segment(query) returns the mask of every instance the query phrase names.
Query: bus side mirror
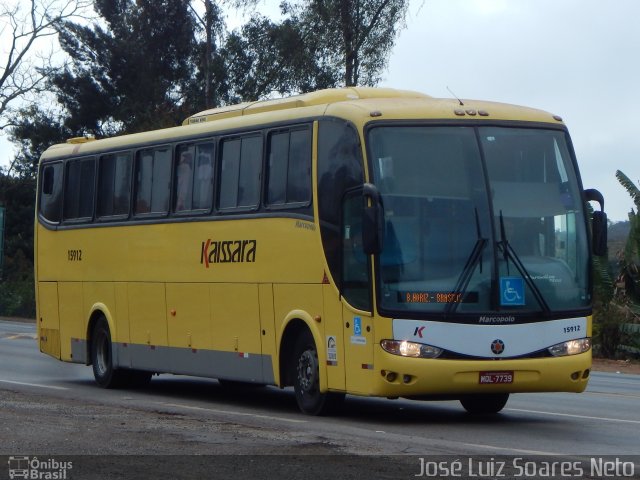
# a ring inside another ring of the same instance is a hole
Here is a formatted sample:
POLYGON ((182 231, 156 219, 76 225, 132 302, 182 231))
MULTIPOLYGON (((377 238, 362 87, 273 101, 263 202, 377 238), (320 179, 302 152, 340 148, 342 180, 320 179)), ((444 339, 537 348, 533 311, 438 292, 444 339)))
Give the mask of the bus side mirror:
POLYGON ((363 186, 363 193, 364 207, 362 223, 363 247, 364 252, 369 255, 381 253, 383 247, 385 227, 383 209, 381 198, 378 189, 372 184, 365 183, 363 186))
POLYGON ((604 199, 602 194, 598 190, 592 189, 588 189, 584 191, 586 200, 598 202, 600 206, 600 211, 594 211, 592 217, 592 250, 594 255, 599 256, 605 256, 607 253, 607 244, 608 236, 607 231, 608 227, 607 216, 604 210, 604 199))

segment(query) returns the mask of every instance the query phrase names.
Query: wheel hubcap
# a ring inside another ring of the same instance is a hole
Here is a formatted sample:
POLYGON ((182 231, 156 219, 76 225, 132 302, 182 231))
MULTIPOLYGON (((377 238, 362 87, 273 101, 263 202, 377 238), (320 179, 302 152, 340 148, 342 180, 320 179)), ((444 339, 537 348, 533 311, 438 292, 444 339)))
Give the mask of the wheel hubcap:
POLYGON ((318 366, 316 357, 312 351, 304 351, 300 357, 298 363, 298 384, 303 392, 308 393, 314 391, 317 381, 318 366))
POLYGON ((104 375, 106 373, 109 360, 108 344, 106 336, 103 334, 101 334, 98 340, 97 345, 96 356, 97 364, 97 368, 100 375, 104 375))

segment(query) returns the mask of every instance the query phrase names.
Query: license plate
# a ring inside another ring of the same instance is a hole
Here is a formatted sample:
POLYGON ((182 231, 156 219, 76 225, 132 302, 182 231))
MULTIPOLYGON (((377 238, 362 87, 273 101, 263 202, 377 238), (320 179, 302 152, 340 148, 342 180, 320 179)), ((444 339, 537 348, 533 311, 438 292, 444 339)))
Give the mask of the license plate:
POLYGON ((479 372, 479 384, 509 384, 513 383, 514 375, 514 371, 502 371, 498 372, 494 371, 487 372, 479 372))

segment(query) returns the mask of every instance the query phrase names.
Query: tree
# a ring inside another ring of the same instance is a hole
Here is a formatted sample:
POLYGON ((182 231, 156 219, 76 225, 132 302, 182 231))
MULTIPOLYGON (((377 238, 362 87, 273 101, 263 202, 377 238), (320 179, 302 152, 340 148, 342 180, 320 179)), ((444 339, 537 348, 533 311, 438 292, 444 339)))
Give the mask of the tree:
POLYGON ((17 110, 15 125, 11 128, 9 138, 19 148, 12 163, 12 175, 22 178, 30 178, 35 179, 40 156, 51 145, 61 143, 76 134, 64 126, 64 115, 56 108, 46 110, 41 105, 33 104, 17 110))
POLYGON ((275 93, 282 95, 305 92, 338 86, 340 79, 340 71, 333 65, 325 63, 325 53, 319 53, 314 43, 309 41, 303 26, 296 19, 286 19, 278 24, 263 16, 255 16, 238 31, 231 33, 227 39, 222 53, 226 68, 227 102, 248 101, 268 97, 275 93))
POLYGON ((293 0, 283 2, 281 14, 286 18, 278 23, 262 16, 255 16, 243 27, 229 35, 223 52, 229 101, 252 100, 271 96, 275 93, 282 95, 340 86, 374 85, 379 81, 397 34, 398 28, 402 26, 408 5, 406 0, 293 0))
POLYGON ((35 179, 27 177, 21 178, 0 174, 0 205, 5 206, 5 229, 4 262, 2 274, 0 281, 0 315, 13 316, 35 317, 34 283, 33 276, 33 216, 35 200, 35 179))
POLYGON ((622 172, 618 170, 616 174, 617 179, 630 195, 635 204, 636 210, 632 208, 629 214, 630 229, 625 247, 619 256, 620 266, 620 281, 624 288, 626 294, 640 314, 640 215, 640 189, 622 172))
MULTIPOLYGON (((607 358, 615 358, 621 351, 623 347, 632 347, 637 349, 640 345, 640 336, 633 327, 632 323, 638 323, 640 315, 640 219, 633 208, 629 214, 629 232, 623 248, 616 253, 619 272, 616 277, 612 272, 607 257, 594 257, 594 336, 600 348, 600 353, 607 358)), ((622 171, 617 171, 616 176, 618 180, 626 189, 634 201, 636 209, 640 209, 640 190, 622 171)))
MULTIPOLYGON (((219 105, 220 99, 220 83, 223 76, 217 42, 224 37, 225 27, 221 8, 210 0, 203 0, 205 10, 203 15, 198 14, 196 10, 191 6, 192 11, 197 21, 199 29, 204 32, 204 40, 198 44, 198 73, 192 86, 190 99, 197 105, 201 104, 205 110, 219 105)), ((197 107, 193 110, 203 110, 197 107)))
POLYGON ((104 21, 87 26, 71 22, 64 22, 60 30, 61 46, 71 59, 70 65, 50 80, 59 102, 66 112, 65 127, 78 134, 92 134, 101 136, 135 132, 174 125, 187 115, 182 108, 191 75, 195 48, 194 37, 194 17, 189 13, 189 0, 97 0, 94 4, 96 11, 104 21))
MULTIPOLYGON (((47 79, 56 68, 51 61, 51 53, 38 55, 36 50, 46 38, 56 36, 58 26, 63 22, 77 17, 85 11, 91 2, 87 0, 32 0, 28 2, 3 3, 0 7, 0 34, 2 38, 3 48, 0 54, 0 132, 7 128, 15 125, 15 104, 26 101, 30 95, 33 99, 44 90, 47 79)), ((10 175, 16 165, 13 161, 7 171, 10 175)))
POLYGON ((305 0, 300 2, 290 1, 283 4, 284 11, 289 13, 301 26, 306 43, 314 45, 314 50, 323 53, 326 62, 343 71, 344 86, 366 85, 371 86, 377 84, 381 77, 381 73, 386 65, 399 28, 403 26, 409 2, 405 0, 305 0))

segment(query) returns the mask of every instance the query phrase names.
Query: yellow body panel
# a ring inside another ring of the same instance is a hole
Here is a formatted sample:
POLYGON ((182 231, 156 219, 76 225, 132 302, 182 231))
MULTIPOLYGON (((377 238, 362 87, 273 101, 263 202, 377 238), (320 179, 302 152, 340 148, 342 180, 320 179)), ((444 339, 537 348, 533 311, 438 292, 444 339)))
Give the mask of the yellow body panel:
MULTIPOLYGON (((79 282, 58 282, 59 310, 60 317, 64 319, 60 326, 61 336, 63 339, 72 338, 83 338, 86 336, 85 315, 83 288, 83 283, 79 282)), ((61 359, 69 361, 72 360, 70 341, 61 343, 61 359)), ((101 294, 99 297, 106 301, 109 297, 101 294)))
POLYGON ((38 320, 37 324, 38 328, 38 338, 41 351, 57 358, 60 358, 60 324, 58 306, 58 287, 56 282, 37 282, 38 290, 38 320))
MULTIPOLYGON (((261 328, 261 341, 262 353, 271 357, 272 361, 271 366, 276 384, 280 381, 277 361, 278 355, 277 332, 273 307, 273 288, 272 284, 258 284, 259 307, 261 328)), ((264 368, 269 368, 265 364, 264 368)))
POLYGON ((137 344, 155 346, 168 346, 168 338, 165 301, 165 284, 160 282, 156 283, 139 282, 141 283, 128 283, 128 292, 129 318, 134 318, 136 322, 130 322, 130 343, 137 344))
POLYGON ((167 312, 166 316, 169 346, 196 349, 202 349, 211 348, 213 341, 212 333, 213 329, 210 302, 210 285, 205 283, 166 283, 166 294, 167 312))
POLYGON ((236 352, 240 354, 262 354, 260 316, 258 292, 258 284, 237 284, 215 284, 211 286, 211 292, 210 296, 213 316, 213 340, 211 346, 214 350, 230 352, 236 352))

